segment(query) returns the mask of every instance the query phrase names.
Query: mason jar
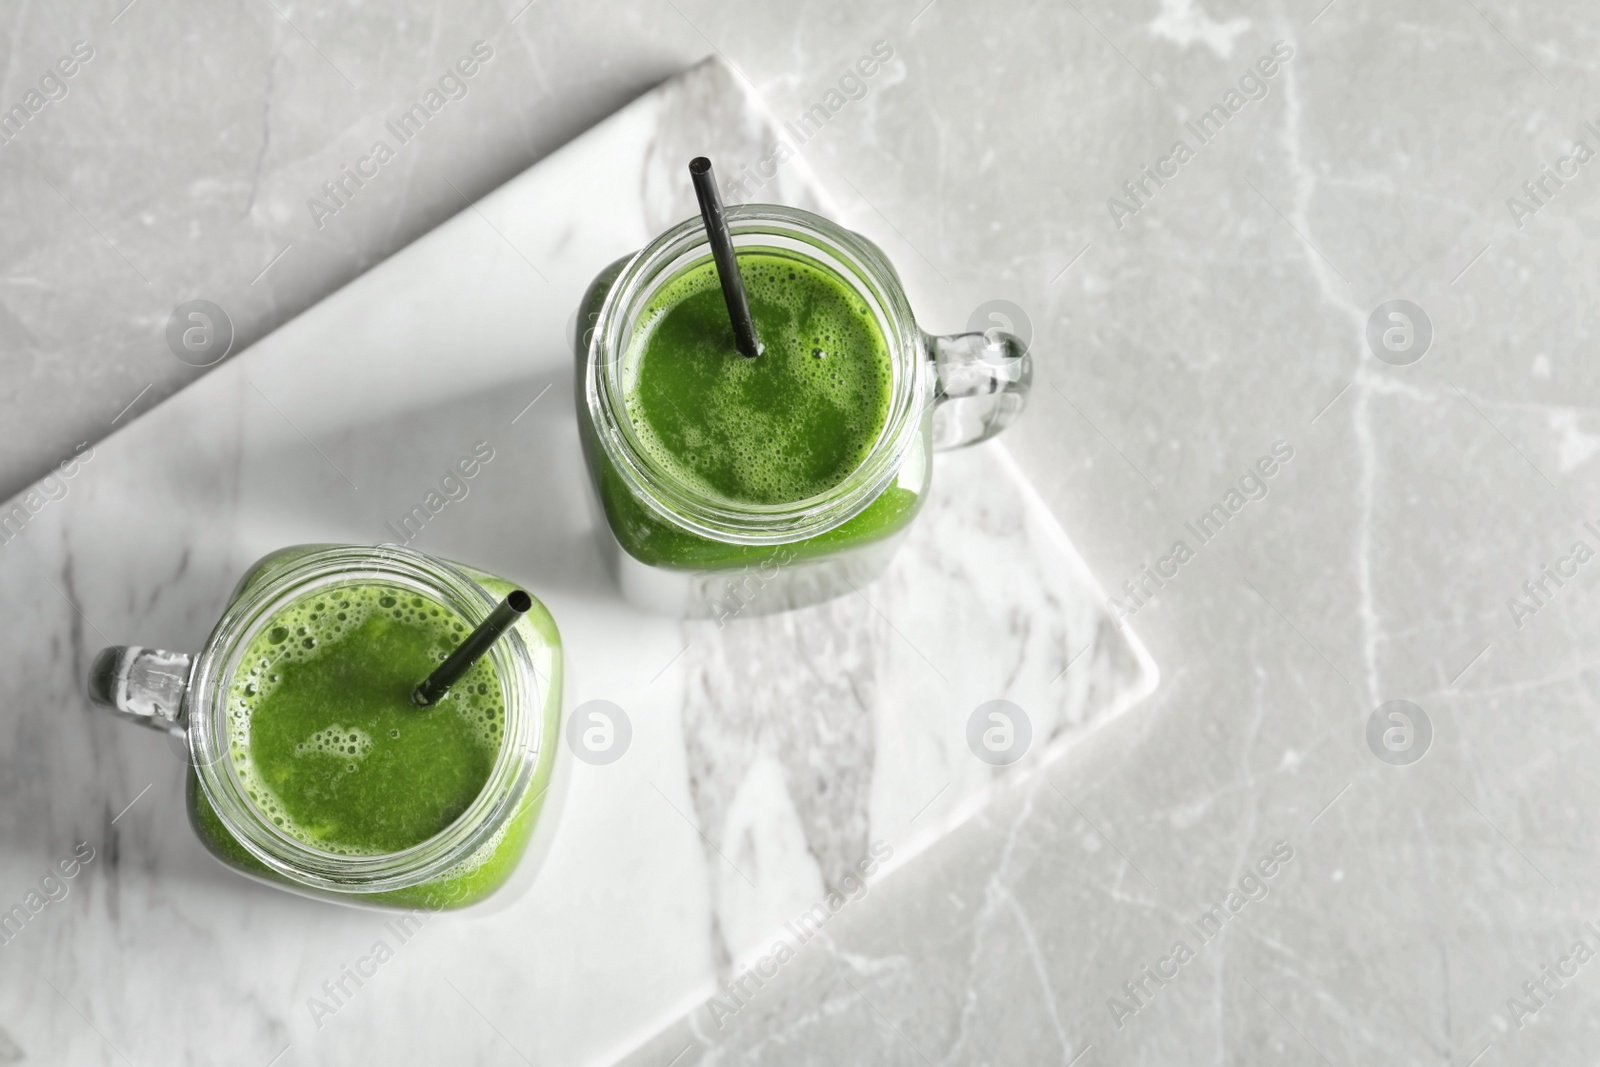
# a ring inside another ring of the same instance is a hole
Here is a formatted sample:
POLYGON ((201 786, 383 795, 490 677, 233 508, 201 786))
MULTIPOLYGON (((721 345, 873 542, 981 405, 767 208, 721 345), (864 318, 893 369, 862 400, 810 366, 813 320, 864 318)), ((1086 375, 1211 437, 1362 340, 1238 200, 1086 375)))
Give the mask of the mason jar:
POLYGON ((405 849, 363 855, 318 847, 290 833, 251 792, 236 755, 249 740, 230 711, 246 676, 245 652, 273 621, 310 595, 334 598, 353 587, 378 586, 450 609, 466 629, 477 626, 515 586, 503 579, 399 546, 302 545, 279 550, 258 561, 245 573, 201 651, 193 655, 137 646, 107 647, 95 660, 89 678, 89 697, 121 717, 170 732, 180 738, 188 756, 186 800, 190 821, 203 846, 222 863, 252 878, 306 895, 348 904, 411 909, 459 908, 482 901, 506 883, 521 860, 548 800, 560 728, 563 660, 560 634, 550 614, 538 600, 486 654, 501 688, 504 711, 498 750, 478 796, 441 831, 405 849))
POLYGON ((703 223, 695 216, 666 231, 638 253, 612 263, 589 285, 574 319, 576 409, 604 556, 626 599, 641 608, 678 617, 726 619, 736 614, 781 611, 848 593, 881 574, 928 496, 933 451, 981 442, 1010 424, 1022 411, 1031 382, 1031 359, 1021 339, 1000 330, 935 337, 919 329, 897 273, 874 243, 813 213, 776 204, 727 207, 726 217, 736 250, 791 257, 832 275, 866 305, 888 347, 891 373, 887 418, 865 459, 839 483, 816 495, 789 503, 753 504, 720 497, 677 476, 643 447, 626 402, 643 350, 637 340, 644 311, 659 292, 712 257, 703 223))

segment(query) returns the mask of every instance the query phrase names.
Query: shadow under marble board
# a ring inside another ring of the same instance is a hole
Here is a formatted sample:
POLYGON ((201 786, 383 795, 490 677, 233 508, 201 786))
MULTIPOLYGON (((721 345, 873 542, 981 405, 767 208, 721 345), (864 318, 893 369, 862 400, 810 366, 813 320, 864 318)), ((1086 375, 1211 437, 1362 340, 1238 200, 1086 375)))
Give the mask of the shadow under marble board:
MULTIPOLYGON (((8 670, 0 681, 0 889, 9 901, 81 840, 98 849, 73 892, 7 948, 20 982, 4 994, 4 1020, 18 1046, 43 1051, 95 1040, 76 1010, 137 1063, 212 1058, 263 1064, 288 1044, 292 1062, 444 1062, 468 1042, 495 1042, 480 1016, 534 1062, 591 1063, 614 1059, 699 1002, 799 914, 822 900, 878 842, 897 867, 978 809, 1001 778, 1035 767, 1152 690, 1156 671, 1137 640, 1107 617, 1104 598, 1063 533, 997 443, 937 457, 931 500, 886 575, 854 596, 802 611, 716 623, 682 623, 630 610, 606 574, 595 542, 571 398, 570 320, 583 288, 600 267, 696 211, 684 161, 703 153, 731 163, 764 158, 775 136, 763 111, 725 66, 710 61, 661 86, 106 440, 0 551, 8 670), (380 543, 473 450, 493 457, 423 527, 414 547, 514 578, 546 602, 560 623, 569 660, 568 706, 603 698, 626 710, 634 733, 624 757, 604 767, 575 762, 563 746, 567 792, 539 874, 521 896, 485 915, 439 916, 332 1020, 307 1010, 325 982, 383 937, 382 915, 301 900, 237 878, 208 860, 183 817, 182 767, 165 738, 89 711, 80 690, 88 658, 105 642, 197 650, 246 564, 287 543, 380 543), (969 722, 979 705, 1000 698, 1024 708, 1033 733, 1029 755, 1008 769, 989 765, 968 747, 969 722), (172 989, 184 990, 184 1026, 165 1025, 172 989)), ((767 198, 837 215, 798 160, 765 187, 767 198)))

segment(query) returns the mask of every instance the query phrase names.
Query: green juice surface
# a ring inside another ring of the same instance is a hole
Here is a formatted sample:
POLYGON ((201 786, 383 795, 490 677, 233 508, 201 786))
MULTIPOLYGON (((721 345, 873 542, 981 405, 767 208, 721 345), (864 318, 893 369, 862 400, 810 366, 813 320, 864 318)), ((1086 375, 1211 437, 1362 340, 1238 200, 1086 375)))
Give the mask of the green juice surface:
POLYGON ((252 802, 285 832, 309 846, 337 853, 372 855, 401 851, 438 834, 459 817, 481 792, 499 752, 505 717, 502 689, 490 658, 485 656, 431 709, 412 705, 411 691, 457 646, 471 627, 445 604, 397 585, 365 583, 329 587, 300 597, 274 615, 248 645, 229 687, 230 756, 252 802))
POLYGON ((836 487, 868 457, 886 421, 891 400, 892 366, 888 347, 870 308, 837 273, 809 258, 777 251, 739 252, 738 260, 763 353, 752 360, 738 355, 714 262, 694 265, 664 285, 643 311, 633 339, 633 370, 627 395, 628 414, 645 452, 683 484, 740 504, 791 504, 836 487))

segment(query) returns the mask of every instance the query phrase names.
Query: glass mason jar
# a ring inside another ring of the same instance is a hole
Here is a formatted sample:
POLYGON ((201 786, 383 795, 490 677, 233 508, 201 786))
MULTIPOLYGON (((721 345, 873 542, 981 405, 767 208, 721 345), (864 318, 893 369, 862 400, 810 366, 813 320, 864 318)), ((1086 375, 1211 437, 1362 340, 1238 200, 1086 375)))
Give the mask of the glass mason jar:
POLYGON ((677 617, 726 619, 745 611, 755 614, 786 610, 844 594, 880 575, 927 496, 934 450, 969 445, 998 433, 1021 413, 1031 381, 1031 359, 1022 340, 1001 331, 932 337, 918 327, 897 274, 881 250, 870 241, 815 214, 778 205, 730 206, 725 213, 736 249, 791 257, 831 273, 859 296, 873 314, 891 356, 889 416, 865 460, 841 482, 818 495, 786 504, 759 505, 733 501, 684 484, 643 449, 625 403, 643 346, 637 342, 642 313, 660 289, 711 258, 704 227, 698 216, 669 229, 641 251, 607 266, 589 287, 574 318, 575 386, 579 428, 599 514, 596 524, 608 564, 627 599, 636 606, 677 617))
POLYGON ((504 580, 398 546, 370 547, 306 545, 279 550, 258 561, 244 575, 202 650, 195 656, 136 646, 107 647, 95 660, 88 682, 90 699, 124 717, 182 737, 188 751, 187 808, 192 826, 206 848, 224 864, 259 880, 306 895, 356 905, 435 910, 476 904, 501 887, 516 869, 546 802, 556 754, 562 702, 562 646, 554 620, 538 600, 487 653, 502 687, 504 717, 498 754, 477 797, 445 830, 407 849, 378 855, 351 855, 322 850, 284 832, 250 797, 231 756, 228 696, 250 642, 290 604, 310 594, 373 583, 410 590, 446 605, 469 626, 477 626, 514 587, 504 580))

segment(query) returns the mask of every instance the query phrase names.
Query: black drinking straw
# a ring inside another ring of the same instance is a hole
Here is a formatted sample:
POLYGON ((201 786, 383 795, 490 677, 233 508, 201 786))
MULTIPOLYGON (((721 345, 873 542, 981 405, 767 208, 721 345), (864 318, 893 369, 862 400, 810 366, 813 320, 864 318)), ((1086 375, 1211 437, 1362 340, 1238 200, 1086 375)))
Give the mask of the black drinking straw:
POLYGON ((735 253, 722 202, 709 159, 702 156, 690 160, 689 169, 729 313, 738 350, 745 357, 754 358, 762 351, 736 261, 735 253))
POLYGON ((441 699, 449 690, 499 638, 513 626, 520 616, 529 610, 532 604, 531 596, 520 589, 512 591, 462 642, 429 677, 417 686, 412 695, 413 704, 423 707, 431 706, 441 699))

